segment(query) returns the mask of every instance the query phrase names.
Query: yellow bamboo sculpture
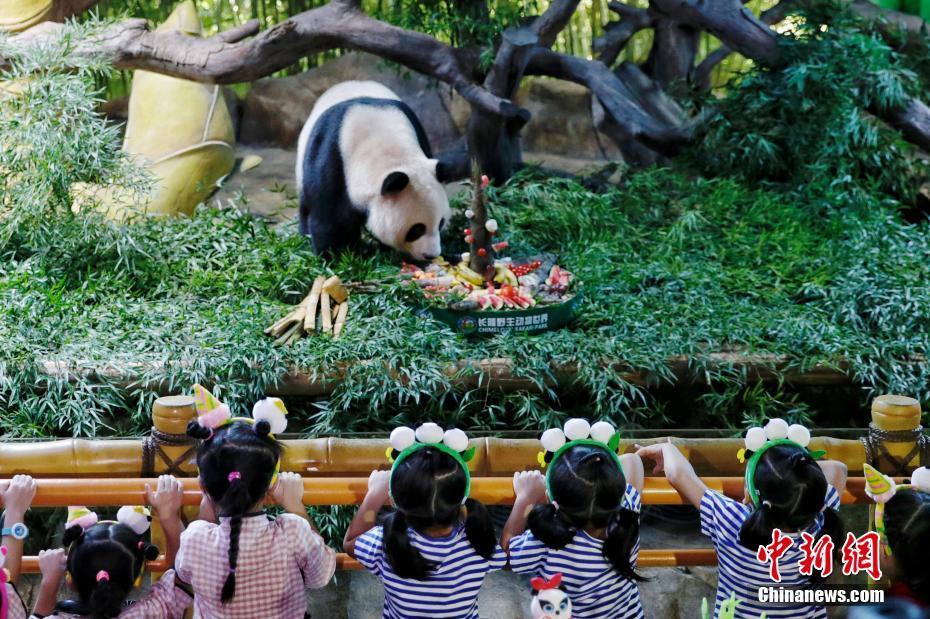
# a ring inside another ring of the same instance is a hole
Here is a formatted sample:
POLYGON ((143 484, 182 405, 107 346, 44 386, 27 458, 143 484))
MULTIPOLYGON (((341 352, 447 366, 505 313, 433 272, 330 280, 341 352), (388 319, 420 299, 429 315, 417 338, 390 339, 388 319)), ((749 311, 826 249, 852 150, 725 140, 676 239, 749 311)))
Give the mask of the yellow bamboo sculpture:
POLYGON ((53 13, 54 5, 53 0, 4 0, 0 5, 0 30, 13 34, 18 33, 49 19, 53 13))
MULTIPOLYGON (((139 202, 139 196, 118 188, 80 184, 74 187, 75 208, 94 207, 103 209, 111 218, 123 220, 140 213, 159 215, 189 215, 215 188, 218 181, 231 172, 235 162, 233 125, 219 86, 204 84, 144 71, 135 71, 128 111, 128 120, 123 148, 152 174, 154 185, 150 193, 139 202)), ((180 3, 157 31, 176 31, 192 36, 202 36, 202 25, 192 0, 180 3)))

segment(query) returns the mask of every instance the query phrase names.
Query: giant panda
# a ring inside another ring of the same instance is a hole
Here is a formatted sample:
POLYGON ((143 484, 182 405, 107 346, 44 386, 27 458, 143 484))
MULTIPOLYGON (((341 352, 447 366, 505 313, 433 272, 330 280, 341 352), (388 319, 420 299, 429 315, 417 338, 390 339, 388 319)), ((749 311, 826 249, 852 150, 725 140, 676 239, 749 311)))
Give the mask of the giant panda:
POLYGON ((346 81, 331 87, 317 101, 299 136, 296 166, 296 177, 299 196, 299 220, 301 233, 310 235, 316 253, 331 254, 357 244, 364 226, 380 242, 416 260, 428 261, 441 254, 440 232, 450 217, 450 208, 442 183, 449 179, 446 167, 433 157, 425 132, 411 109, 387 86, 371 81, 346 81))

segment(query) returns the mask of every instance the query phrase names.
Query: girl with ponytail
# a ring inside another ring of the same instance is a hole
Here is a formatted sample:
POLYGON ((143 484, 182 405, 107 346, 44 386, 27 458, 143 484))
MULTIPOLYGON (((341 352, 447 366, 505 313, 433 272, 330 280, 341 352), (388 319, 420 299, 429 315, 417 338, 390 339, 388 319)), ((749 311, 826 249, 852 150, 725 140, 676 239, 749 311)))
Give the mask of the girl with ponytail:
MULTIPOLYGON (((69 515, 62 541, 64 548, 41 551, 39 561, 42 578, 32 618, 48 616, 73 619, 181 619, 192 601, 189 591, 176 580, 174 571, 169 569, 145 596, 131 602, 126 601, 140 581, 146 561, 158 558, 159 550, 147 541, 146 536, 150 526, 150 517, 147 508, 126 506, 119 510, 116 521, 99 521, 95 512, 79 507, 69 508, 69 515), (77 598, 56 603, 61 581, 66 572, 77 598)), ((164 475, 159 478, 155 491, 146 485, 146 497, 162 524, 168 546, 165 555, 170 565, 173 561, 181 532, 180 510, 184 489, 174 476, 164 475)))
POLYGON ((467 464, 474 452, 464 432, 453 429, 444 432, 437 424, 425 423, 416 430, 404 427, 395 429, 391 436, 392 471, 375 471, 369 476, 368 491, 345 536, 343 549, 384 582, 385 594, 383 617, 387 619, 444 618, 477 619, 477 596, 486 573, 504 568, 506 557, 497 542, 492 522, 486 508, 479 502, 469 498, 470 476, 467 464), (394 507, 376 524, 376 515, 391 499, 394 507))
POLYGON ((501 543, 508 552, 511 569, 519 573, 533 574, 547 580, 562 572, 562 585, 572 602, 572 617, 579 619, 605 619, 640 618, 644 616, 637 585, 642 578, 634 571, 639 545, 639 516, 643 478, 642 462, 635 454, 617 455, 619 435, 609 423, 603 421, 590 425, 585 419, 570 419, 563 429, 550 429, 543 433, 540 460, 546 467, 545 479, 538 471, 517 473, 514 478, 515 505, 502 534, 501 543))
POLYGON ((770 619, 787 618, 826 619, 826 609, 821 606, 787 605, 768 605, 758 601, 758 588, 772 586, 803 587, 822 582, 822 577, 815 569, 811 575, 800 574, 798 565, 804 554, 800 547, 807 533, 814 541, 828 535, 837 555, 845 540, 845 531, 837 511, 846 483, 846 466, 839 461, 818 460, 825 452, 809 452, 810 432, 798 424, 790 426, 782 419, 771 419, 765 427, 751 428, 746 434, 745 447, 737 455, 741 462, 747 462, 745 478, 745 500, 740 502, 709 489, 696 474, 692 466, 672 443, 660 443, 640 448, 637 453, 656 462, 655 472, 662 472, 685 501, 700 509, 702 533, 710 537, 718 555, 719 566, 715 616, 731 595, 736 597, 735 619, 757 618, 763 614, 770 619), (757 559, 758 548, 771 544, 776 529, 793 543, 778 560, 781 581, 773 583, 769 564, 757 559))
POLYGON ((274 397, 255 403, 252 418, 232 418, 227 408, 200 386, 194 386, 199 419, 189 423, 188 434, 202 440, 197 455, 200 485, 204 494, 200 515, 206 519, 193 522, 183 534, 176 565, 179 578, 190 585, 194 594, 194 616, 215 619, 274 617, 278 619, 303 619, 307 611, 306 588, 324 587, 335 572, 335 555, 312 526, 303 503, 303 479, 295 473, 278 473, 283 448, 271 432, 282 433, 286 427, 285 410, 282 402, 274 397), (272 520, 263 510, 268 497, 287 512, 272 520))

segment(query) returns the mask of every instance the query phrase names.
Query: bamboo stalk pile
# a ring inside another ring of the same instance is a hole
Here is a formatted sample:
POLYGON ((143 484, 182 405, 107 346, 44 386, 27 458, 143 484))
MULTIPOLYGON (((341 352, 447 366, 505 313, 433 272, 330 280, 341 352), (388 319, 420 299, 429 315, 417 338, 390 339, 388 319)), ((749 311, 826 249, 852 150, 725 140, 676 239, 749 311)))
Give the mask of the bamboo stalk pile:
POLYGON ((317 332, 330 335, 336 340, 341 334, 348 316, 348 290, 339 277, 334 275, 328 278, 321 276, 316 278, 308 295, 285 316, 267 328, 265 334, 275 338, 275 345, 291 345, 306 333, 317 332))

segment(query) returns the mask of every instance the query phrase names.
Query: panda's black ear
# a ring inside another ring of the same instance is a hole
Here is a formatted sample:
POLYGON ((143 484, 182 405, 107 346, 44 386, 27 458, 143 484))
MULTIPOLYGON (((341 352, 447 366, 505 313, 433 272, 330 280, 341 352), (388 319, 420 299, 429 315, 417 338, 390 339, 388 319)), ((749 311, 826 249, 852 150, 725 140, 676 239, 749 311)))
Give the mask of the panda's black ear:
POLYGON ((399 171, 395 171, 388 174, 385 178, 382 184, 381 191, 382 195, 396 194, 402 191, 409 183, 409 178, 407 174, 399 171))

